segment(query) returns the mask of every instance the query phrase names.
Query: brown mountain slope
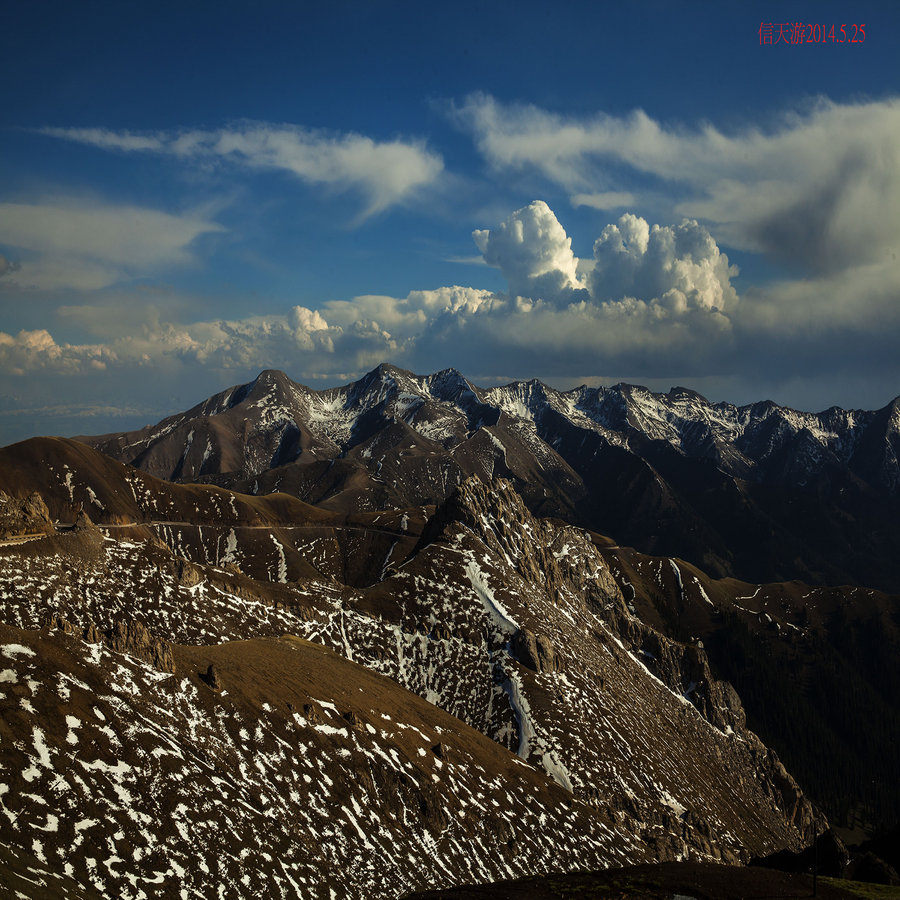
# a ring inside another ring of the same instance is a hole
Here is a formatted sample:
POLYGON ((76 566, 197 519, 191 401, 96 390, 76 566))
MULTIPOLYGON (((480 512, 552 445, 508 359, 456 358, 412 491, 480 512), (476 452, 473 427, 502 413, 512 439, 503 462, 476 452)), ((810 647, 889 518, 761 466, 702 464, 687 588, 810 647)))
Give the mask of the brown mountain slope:
POLYGON ((283 373, 267 369, 248 385, 232 387, 186 411, 135 433, 80 438, 104 452, 162 478, 216 483, 253 494, 282 491, 340 512, 405 507, 442 503, 466 476, 510 478, 534 514, 552 516, 607 534, 645 552, 688 559, 710 573, 754 582, 798 579, 819 584, 850 583, 900 592, 900 538, 893 525, 900 510, 900 398, 877 412, 834 409, 809 414, 763 402, 742 407, 710 402, 683 387, 660 395, 634 385, 557 391, 534 380, 488 389, 476 388, 454 369, 422 376, 383 364, 354 383, 318 392, 292 381, 283 373))
POLYGON ((28 847, 44 865, 113 897, 181 897, 183 890, 208 895, 273 897, 394 896, 405 887, 432 883, 451 871, 491 878, 539 861, 549 835, 561 843, 557 859, 572 867, 643 853, 631 838, 591 827, 591 809, 565 801, 563 789, 492 742, 394 683, 315 645, 292 638, 175 649, 175 673, 169 676, 135 660, 56 632, 23 631, 0 625, 0 654, 4 675, 0 753, 6 778, 1 797, 3 841, 28 847), (202 679, 212 663, 216 674, 214 687, 202 679))
POLYGON ((822 805, 836 824, 875 830, 900 823, 900 787, 895 776, 900 761, 900 597, 858 587, 814 587, 798 581, 756 585, 729 579, 715 580, 682 560, 646 556, 629 549, 602 550, 620 589, 641 620, 679 640, 701 640, 714 670, 735 685, 746 709, 749 725, 774 747, 816 802, 822 805))
POLYGON ((0 449, 0 491, 22 500, 37 492, 46 503, 50 518, 61 523, 74 523, 82 509, 93 522, 110 526, 141 525, 143 531, 121 531, 122 536, 140 533, 158 538, 187 559, 242 568, 247 574, 269 580, 294 580, 301 577, 331 577, 350 584, 367 583, 379 575, 386 560, 406 554, 415 542, 414 531, 421 526, 429 510, 345 514, 323 510, 281 492, 255 497, 208 485, 173 484, 117 462, 79 442, 60 438, 36 438, 0 449))
POLYGON ((302 523, 334 523, 337 517, 292 497, 277 494, 258 498, 233 494, 212 486, 172 484, 120 463, 80 442, 61 438, 34 438, 0 449, 0 489, 13 496, 23 496, 35 491, 41 494, 55 520, 72 523, 79 509, 84 508, 94 521, 109 524, 141 522, 150 520, 185 521, 195 524, 210 524, 222 521, 237 525, 267 525, 281 522, 302 523))
POLYGON ((165 530, 89 526, 0 550, 0 646, 4 771, 11 773, 0 809, 0 842, 28 849, 50 869, 116 896, 177 896, 182 888, 231 896, 395 896, 399 891, 548 871, 687 857, 735 861, 804 844, 819 819, 776 757, 743 727, 739 701, 723 689, 724 710, 701 709, 679 687, 690 665, 705 666, 702 652, 657 637, 672 663, 666 682, 654 676, 620 624, 630 618, 608 569, 584 532, 534 519, 508 484, 472 481, 433 520, 409 555, 387 564, 383 579, 361 590, 319 576, 290 583, 270 568, 268 580, 173 553, 165 530), (313 639, 317 645, 276 640, 286 633, 313 639))

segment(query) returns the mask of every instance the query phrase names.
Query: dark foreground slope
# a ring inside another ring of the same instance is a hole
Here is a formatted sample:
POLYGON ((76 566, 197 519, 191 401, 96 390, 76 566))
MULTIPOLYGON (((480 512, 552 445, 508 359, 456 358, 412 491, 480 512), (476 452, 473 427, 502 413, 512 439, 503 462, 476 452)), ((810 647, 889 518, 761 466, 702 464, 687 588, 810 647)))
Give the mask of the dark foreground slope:
MULTIPOLYGON (((627 608, 611 573, 587 534, 534 519, 508 484, 467 481, 416 535, 413 509, 395 538, 413 544, 400 558, 379 560, 379 577, 358 588, 329 575, 290 573, 281 564, 250 577, 252 553, 242 553, 241 502, 220 491, 221 530, 235 533, 227 563, 213 555, 214 526, 196 524, 197 543, 185 543, 160 524, 93 526, 83 515, 74 529, 0 547, 0 747, 4 777, 0 795, 0 843, 37 859, 45 884, 67 878, 80 890, 122 897, 180 897, 184 891, 229 897, 394 897, 405 891, 540 873, 686 858, 736 863, 783 848, 800 849, 824 823, 774 754, 745 727, 739 697, 712 676, 702 649, 656 636, 668 665, 661 671, 628 639, 629 629, 650 633, 627 608), (712 704, 695 703, 689 680, 697 668, 706 673, 712 704)), ((101 495, 97 461, 80 470, 69 455, 66 464, 48 464, 48 508, 60 491, 101 495)), ((155 504, 163 485, 145 475, 145 490, 126 502, 155 504)), ((287 559, 288 524, 281 521, 271 531, 287 559)))
MULTIPOLYGON (((835 824, 875 831, 897 827, 900 819, 900 702, 900 597, 858 587, 812 587, 801 582, 753 585, 729 579, 714 580, 685 561, 646 556, 623 548, 602 551, 619 586, 641 620, 678 639, 701 641, 715 671, 735 686, 743 701, 750 727, 766 739, 835 824)), ((635 636, 638 644, 653 654, 656 648, 635 636)))
POLYGON ((674 897, 690 897, 696 900, 773 900, 777 898, 807 898, 815 896, 828 900, 855 900, 859 897, 888 898, 900 896, 895 890, 852 884, 831 879, 819 879, 814 894, 812 876, 794 875, 763 869, 735 869, 699 863, 680 862, 611 870, 607 872, 544 876, 485 885, 420 892, 408 895, 406 900, 670 900, 674 897))
POLYGON ((443 502, 459 482, 473 474, 487 482, 496 475, 511 479, 532 512, 588 527, 648 553, 685 558, 716 576, 732 576, 753 582, 799 579, 818 584, 848 583, 900 592, 900 532, 894 527, 900 508, 900 399, 873 413, 834 408, 812 415, 765 402, 742 407, 712 403, 682 387, 660 395, 632 385, 557 391, 533 380, 485 390, 474 386, 453 369, 422 377, 384 364, 350 385, 317 392, 294 382, 281 372, 266 371, 249 384, 232 387, 190 409, 137 432, 80 439, 159 478, 183 481, 210 481, 253 494, 281 491, 336 510, 403 508, 443 502))

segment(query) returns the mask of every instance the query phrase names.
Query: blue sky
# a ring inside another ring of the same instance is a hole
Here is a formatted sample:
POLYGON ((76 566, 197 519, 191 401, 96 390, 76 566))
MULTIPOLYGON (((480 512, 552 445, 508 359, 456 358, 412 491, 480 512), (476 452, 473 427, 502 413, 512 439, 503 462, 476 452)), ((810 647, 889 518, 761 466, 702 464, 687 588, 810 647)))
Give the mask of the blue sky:
POLYGON ((341 383, 386 360, 422 373, 453 365, 480 384, 537 376, 561 387, 626 380, 661 389, 684 383, 715 399, 743 403, 766 397, 802 408, 881 406, 900 393, 900 99, 900 3, 573 2, 561 10, 544 3, 366 3, 238 2, 213 3, 28 3, 9 9, 0 38, 0 73, 7 88, 0 112, 0 443, 39 433, 93 433, 144 425, 271 366, 315 387, 341 383), (825 42, 760 46, 760 24, 824 24, 825 42))

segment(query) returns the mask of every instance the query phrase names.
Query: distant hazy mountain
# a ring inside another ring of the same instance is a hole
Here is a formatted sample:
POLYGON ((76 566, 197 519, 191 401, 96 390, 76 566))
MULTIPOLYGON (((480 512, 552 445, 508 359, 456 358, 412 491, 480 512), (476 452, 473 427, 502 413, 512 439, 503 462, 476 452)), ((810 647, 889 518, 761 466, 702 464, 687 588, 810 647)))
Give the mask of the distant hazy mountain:
POLYGON ((766 401, 743 407, 709 402, 693 391, 678 387, 663 395, 630 385, 557 391, 535 380, 480 390, 453 369, 423 377, 383 364, 355 383, 317 392, 269 369, 251 383, 228 389, 189 410, 137 432, 80 438, 104 453, 161 478, 183 481, 208 481, 256 495, 280 490, 335 511, 400 508, 441 502, 468 475, 509 477, 535 514, 560 518, 607 534, 645 552, 684 557, 716 575, 731 575, 755 582, 800 578, 813 583, 851 583, 900 591, 900 531, 894 526, 900 507, 900 398, 878 412, 848 411, 833 407, 819 414, 798 412, 766 401))

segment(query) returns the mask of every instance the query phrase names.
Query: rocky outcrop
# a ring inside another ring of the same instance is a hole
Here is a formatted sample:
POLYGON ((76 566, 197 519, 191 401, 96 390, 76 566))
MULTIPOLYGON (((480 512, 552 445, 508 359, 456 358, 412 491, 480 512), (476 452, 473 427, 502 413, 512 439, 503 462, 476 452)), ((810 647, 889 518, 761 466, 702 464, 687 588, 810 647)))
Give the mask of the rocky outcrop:
POLYGON ((589 603, 602 606, 611 600, 622 598, 621 592, 608 568, 596 552, 584 531, 561 523, 534 517, 510 481, 498 477, 488 484, 473 476, 465 480, 427 523, 419 543, 410 555, 414 556, 420 549, 440 537, 446 529, 460 524, 470 529, 491 550, 509 560, 518 574, 528 581, 542 586, 550 595, 567 586, 589 603), (587 556, 591 566, 579 565, 587 556), (579 547, 582 553, 569 552, 572 547, 579 547))
POLYGON ((528 629, 519 629, 513 636, 510 646, 511 655, 519 662, 538 673, 556 671, 562 669, 562 662, 551 640, 543 634, 536 635, 528 629))
POLYGON ((134 619, 116 621, 111 628, 103 630, 91 621, 81 625, 67 619, 57 613, 49 615, 46 625, 50 629, 74 635, 88 643, 102 643, 110 649, 142 660, 165 672, 175 672, 175 667, 172 646, 168 641, 156 637, 140 622, 134 619))
POLYGON ((55 529, 47 506, 39 493, 34 492, 24 499, 14 498, 0 490, 0 540, 27 535, 54 533, 55 529))
POLYGON ((218 669, 213 663, 210 663, 205 672, 201 673, 199 677, 212 689, 219 692, 223 689, 224 685, 218 669))
POLYGON ((105 633, 107 645, 113 650, 131 655, 148 662, 163 671, 174 672, 174 661, 170 642, 155 637, 137 620, 121 620, 105 633))
POLYGON ((643 664, 673 692, 680 694, 694 705, 707 721, 723 732, 743 732, 746 727, 746 715, 739 696, 730 683, 717 679, 711 669, 709 660, 701 641, 683 643, 670 639, 643 622, 629 610, 621 598, 613 598, 604 611, 608 623, 622 642, 640 658, 643 664))
POLYGON ((73 530, 77 532, 86 532, 97 531, 99 530, 93 522, 87 512, 83 508, 78 511, 74 525, 73 530))
POLYGON ((200 583, 203 579, 203 575, 201 571, 196 565, 185 559, 181 558, 175 558, 174 563, 174 573, 178 583, 186 587, 192 587, 200 583))

